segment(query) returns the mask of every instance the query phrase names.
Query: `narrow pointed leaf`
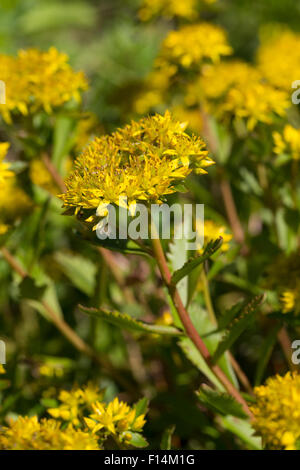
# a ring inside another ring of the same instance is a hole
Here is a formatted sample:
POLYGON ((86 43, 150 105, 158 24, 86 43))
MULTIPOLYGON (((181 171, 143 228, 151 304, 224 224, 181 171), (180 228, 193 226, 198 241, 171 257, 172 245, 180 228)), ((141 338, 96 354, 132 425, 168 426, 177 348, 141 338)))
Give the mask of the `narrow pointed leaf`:
POLYGON ((172 438, 172 436, 175 430, 175 425, 169 426, 171 427, 166 428, 163 434, 160 446, 161 450, 171 450, 172 438))
POLYGON ((216 391, 206 386, 202 386, 196 394, 199 400, 205 407, 209 409, 215 413, 223 415, 223 416, 230 415, 241 418, 245 418, 247 417, 243 410, 241 406, 233 397, 226 393, 216 391))
POLYGON ((226 350, 230 349, 232 345, 249 325, 253 319, 257 309, 260 306, 264 299, 264 295, 259 295, 252 300, 242 311, 238 318, 234 319, 227 327, 227 330, 223 339, 219 344, 216 351, 213 356, 213 363, 217 363, 226 350))
POLYGON ((172 326, 168 326, 151 324, 136 319, 126 314, 123 314, 117 311, 111 311, 104 309, 89 308, 82 306, 78 307, 84 312, 95 317, 100 318, 118 327, 123 328, 127 330, 136 331, 142 333, 176 336, 183 336, 184 334, 182 331, 172 326))
POLYGON ((220 237, 213 241, 209 242, 205 249, 203 254, 193 258, 190 258, 181 268, 174 272, 172 279, 172 283, 175 285, 182 279, 186 276, 194 269, 212 256, 221 246, 223 241, 222 237, 220 237))
POLYGON ((256 370, 255 379, 255 386, 259 386, 263 378, 264 374, 266 368, 277 340, 277 334, 281 327, 281 323, 275 325, 268 334, 264 341, 262 345, 256 370))

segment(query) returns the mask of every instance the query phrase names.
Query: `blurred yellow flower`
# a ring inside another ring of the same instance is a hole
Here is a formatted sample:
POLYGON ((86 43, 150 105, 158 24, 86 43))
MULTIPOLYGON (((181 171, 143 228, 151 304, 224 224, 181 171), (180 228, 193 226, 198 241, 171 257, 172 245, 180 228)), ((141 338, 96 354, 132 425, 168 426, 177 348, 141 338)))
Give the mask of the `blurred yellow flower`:
POLYGON ((282 133, 275 131, 273 133, 274 149, 275 154, 289 153, 293 159, 298 160, 300 159, 300 129, 297 129, 287 123, 284 128, 282 133))
POLYGON ((39 371, 40 375, 48 377, 62 377, 64 373, 64 371, 63 367, 60 367, 53 364, 48 364, 50 363, 46 364, 42 364, 39 368, 39 371))
POLYGON ((15 175, 12 171, 9 170, 9 164, 2 161, 6 154, 9 147, 9 143, 0 143, 0 216, 0 235, 6 233, 9 228, 9 225, 21 216, 27 213, 32 208, 32 203, 30 199, 22 189, 18 187, 15 175))
POLYGON ((0 143, 0 183, 2 183, 8 178, 14 175, 12 171, 9 170, 9 164, 3 161, 6 155, 9 148, 10 144, 6 142, 2 142, 4 143, 0 143))
POLYGON ((139 12, 139 16, 142 21, 147 21, 153 17, 159 15, 171 18, 175 17, 179 17, 187 19, 193 19, 197 14, 197 0, 186 0, 181 2, 176 0, 143 0, 141 8, 139 12))
POLYGON ((278 375, 267 380, 266 385, 256 387, 254 391, 257 400, 256 404, 251 407, 254 417, 252 424, 257 433, 262 436, 263 442, 269 449, 279 449, 292 450, 296 449, 296 444, 300 436, 300 375, 288 372, 284 377, 278 375))
POLYGON ((185 100, 187 105, 195 105, 193 104, 204 102, 208 112, 214 115, 218 118, 227 120, 232 118, 245 120, 248 129, 253 130, 258 123, 272 124, 277 116, 284 116, 289 105, 288 94, 265 82, 260 72, 252 66, 246 63, 239 61, 233 61, 207 66, 203 68, 203 76, 199 78, 196 82, 188 87, 185 100))
POLYGON ((52 46, 47 52, 43 52, 36 49, 20 50, 16 58, 4 55, 0 55, 0 78, 6 85, 6 104, 0 104, 0 112, 7 123, 11 124, 12 120, 12 113, 18 112, 24 115, 43 109, 48 113, 52 112, 53 108, 59 107, 73 99, 80 101, 80 92, 87 88, 87 82, 82 72, 75 73, 69 64, 67 55, 59 52, 52 46))
POLYGON ((283 305, 283 313, 287 313, 292 311, 295 309, 296 301, 297 297, 299 301, 299 296, 298 296, 296 291, 288 290, 286 291, 284 291, 280 298, 281 301, 283 305))
POLYGON ((291 91, 292 82, 300 79, 300 34, 287 30, 282 32, 272 35, 270 39, 264 41, 259 48, 257 55, 258 66, 263 76, 267 79, 269 83, 288 92, 291 91))
POLYGON ((184 68, 196 67, 198 68, 207 60, 214 62, 218 62, 221 56, 227 56, 232 54, 232 49, 228 44, 225 31, 221 28, 215 25, 203 22, 198 24, 183 26, 179 30, 170 32, 164 41, 159 56, 160 58, 174 64, 182 66, 184 68))
POLYGON ((31 181, 35 184, 41 187, 49 192, 54 195, 58 195, 59 189, 56 185, 51 175, 42 160, 38 159, 34 159, 30 161, 29 173, 31 181))
POLYGON ((233 236, 228 230, 226 226, 219 224, 218 224, 211 220, 205 220, 204 225, 204 244, 206 245, 209 241, 214 240, 220 237, 224 238, 223 239, 223 242, 221 246, 221 252, 225 252, 229 250, 230 246, 229 242, 232 240, 233 236))

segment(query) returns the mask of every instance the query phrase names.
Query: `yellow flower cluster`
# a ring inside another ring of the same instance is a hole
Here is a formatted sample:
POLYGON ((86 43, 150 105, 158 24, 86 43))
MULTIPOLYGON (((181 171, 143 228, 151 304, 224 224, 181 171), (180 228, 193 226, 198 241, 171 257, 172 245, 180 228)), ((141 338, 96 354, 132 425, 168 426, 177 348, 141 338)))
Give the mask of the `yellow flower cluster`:
POLYGON ((197 3, 196 0, 186 0, 182 2, 175 0, 144 0, 139 13, 139 18, 143 21, 147 21, 156 16, 163 16, 168 18, 179 17, 179 18, 192 19, 197 15, 197 11, 196 7, 197 3))
POLYGON ((62 404, 57 407, 48 409, 48 413, 54 418, 59 419, 70 422, 75 426, 80 426, 80 420, 83 416, 84 411, 91 406, 91 404, 103 398, 103 394, 98 387, 92 384, 88 384, 86 387, 80 388, 75 388, 70 391, 62 390, 59 394, 59 399, 62 404))
POLYGON ((6 85, 6 104, 0 104, 0 113, 5 121, 10 124, 12 121, 12 113, 18 112, 24 115, 42 109, 51 114, 53 108, 61 106, 72 99, 80 101, 80 92, 87 88, 87 82, 82 72, 75 73, 69 65, 67 55, 59 52, 52 46, 47 52, 43 52, 36 49, 20 50, 16 58, 0 54, 0 78, 6 85))
MULTIPOLYGON (((125 445, 135 446, 132 433, 140 433, 145 423, 145 414, 138 414, 136 407, 131 407, 117 398, 107 404, 102 402, 103 394, 96 385, 89 384, 85 387, 74 389, 70 391, 62 390, 59 395, 60 405, 56 408, 48 409, 51 419, 43 419, 39 421, 37 417, 20 416, 15 420, 10 420, 8 426, 0 427, 0 450, 100 450, 106 439, 112 435, 116 441, 125 445)), ((5 373, 4 369, 0 368, 0 373, 5 373)))
POLYGON ((258 50, 258 54, 257 55, 259 68, 264 77, 273 85, 288 92, 292 91, 291 90, 292 81, 299 80, 300 74, 300 34, 287 30, 272 36, 271 39, 264 41, 258 50))
POLYGON ((139 114, 145 114, 151 109, 168 102, 168 94, 173 94, 174 90, 178 84, 180 76, 185 72, 194 71, 197 75, 205 63, 210 62, 217 62, 222 55, 229 55, 232 51, 231 47, 228 45, 225 32, 220 27, 207 23, 198 24, 185 26, 176 31, 171 31, 163 42, 161 49, 155 62, 153 70, 146 79, 143 85, 143 90, 139 93, 134 102, 134 110, 139 114))
POLYGON ((13 176, 13 172, 9 170, 9 164, 3 161, 7 153, 10 144, 6 142, 2 142, 4 143, 0 143, 0 181, 1 185, 7 178, 13 176))
POLYGON ((266 82, 260 72, 252 66, 240 61, 231 61, 203 67, 203 76, 188 88, 187 94, 185 100, 187 105, 193 105, 201 102, 205 103, 208 112, 222 119, 238 118, 246 121, 248 130, 253 130, 258 122, 269 124, 273 122, 276 116, 283 116, 286 110, 289 106, 288 95, 283 91, 278 89, 266 82))
POLYGON ((166 112, 164 116, 158 115, 145 118, 119 129, 110 136, 103 136, 94 140, 84 151, 75 163, 76 169, 66 180, 67 192, 60 196, 66 207, 81 208, 97 208, 110 203, 122 205, 127 197, 128 206, 135 205, 137 200, 147 202, 160 202, 162 197, 175 192, 177 184, 181 183, 193 170, 197 173, 206 174, 205 168, 213 163, 205 149, 205 144, 200 138, 188 136, 184 131, 187 123, 181 123, 172 119, 170 113, 166 112))
POLYGON ((100 431, 105 434, 110 434, 117 435, 120 442, 124 442, 130 445, 131 436, 131 432, 139 432, 142 430, 145 423, 144 414, 137 416, 136 409, 130 407, 125 403, 121 401, 120 402, 117 397, 107 405, 105 403, 97 402, 92 404, 93 412, 89 418, 85 418, 85 423, 92 432, 94 434, 100 431))
POLYGON ((28 212, 32 205, 32 204, 29 198, 23 190, 17 186, 16 179, 14 173, 9 170, 9 164, 4 162, 3 161, 9 147, 9 143, 0 143, 0 216, 0 235, 4 234, 8 229, 10 224, 22 215, 28 212))
POLYGON ((194 67, 199 68, 206 59, 213 62, 218 62, 221 56, 227 56, 231 54, 232 50, 227 41, 226 33, 218 26, 203 22, 202 23, 184 26, 176 31, 171 31, 163 42, 159 57, 160 59, 179 66, 186 68, 194 67))
POLYGON ((274 148, 274 152, 277 154, 281 154, 286 153, 290 155, 293 159, 298 160, 300 159, 300 129, 297 129, 292 126, 288 124, 284 127, 282 134, 276 131, 273 132, 274 148))
POLYGON ((300 437, 300 375, 296 373, 287 373, 284 377, 278 376, 272 377, 267 380, 266 385, 255 388, 255 392, 257 403, 251 408, 255 418, 252 424, 258 434, 262 436, 263 441, 267 448, 293 450, 298 446, 297 442, 300 437))
POLYGON ((39 422, 36 416, 32 417, 20 417, 15 421, 11 420, 8 427, 1 428, 0 433, 0 449, 3 450, 100 450, 97 438, 89 432, 76 429, 70 424, 66 429, 61 429, 61 425, 58 421, 50 419, 43 419, 39 422))

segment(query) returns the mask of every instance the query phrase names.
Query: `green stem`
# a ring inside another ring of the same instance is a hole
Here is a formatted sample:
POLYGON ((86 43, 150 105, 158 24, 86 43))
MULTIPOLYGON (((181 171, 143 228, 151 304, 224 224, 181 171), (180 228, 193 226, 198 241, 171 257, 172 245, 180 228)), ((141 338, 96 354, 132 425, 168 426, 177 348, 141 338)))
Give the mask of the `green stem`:
MULTIPOLYGON (((208 314, 213 325, 216 327, 218 326, 210 293, 209 284, 205 271, 202 269, 200 277, 202 282, 204 298, 208 314)), ((238 363, 230 351, 228 351, 228 356, 232 365, 232 366, 236 373, 241 383, 247 391, 251 394, 253 394, 252 387, 246 375, 243 371, 238 363)))

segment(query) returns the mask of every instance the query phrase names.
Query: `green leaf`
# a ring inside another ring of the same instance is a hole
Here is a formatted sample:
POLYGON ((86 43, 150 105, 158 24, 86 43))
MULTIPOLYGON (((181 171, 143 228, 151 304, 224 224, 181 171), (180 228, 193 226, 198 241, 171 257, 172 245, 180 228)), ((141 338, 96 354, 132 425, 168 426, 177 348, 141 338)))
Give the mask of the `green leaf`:
POLYGON ((242 309, 242 308, 246 306, 245 301, 239 301, 234 305, 230 308, 226 310, 223 316, 218 319, 218 330, 222 330, 226 329, 231 322, 237 317, 242 309))
POLYGON ((149 401, 147 397, 145 397, 141 399, 134 405, 134 409, 136 410, 136 417, 140 416, 141 415, 146 414, 148 409, 149 401))
POLYGON ((36 282, 32 277, 26 276, 22 281, 19 286, 20 292, 20 296, 25 299, 39 300, 43 297, 47 287, 46 285, 38 286, 36 282))
POLYGON ((74 285, 76 287, 88 296, 92 296, 94 294, 96 283, 96 275, 97 269, 93 262, 86 258, 80 255, 73 253, 61 252, 57 252, 54 256, 55 261, 59 264, 61 270, 70 280, 74 285))
POLYGON ((146 440, 141 434, 132 432, 128 432, 126 433, 131 435, 130 445, 131 445, 138 448, 143 448, 148 446, 148 442, 146 440))
POLYGON ((222 236, 217 239, 209 242, 206 247, 203 254, 199 256, 189 259, 181 268, 174 272, 172 279, 172 283, 175 285, 182 279, 186 276, 194 269, 212 256, 221 246, 223 241, 222 236))
POLYGON ((35 34, 51 30, 58 30, 64 28, 73 26, 85 28, 90 28, 95 24, 96 18, 95 10, 92 6, 88 5, 84 2, 78 0, 69 4, 65 2, 63 9, 63 14, 61 14, 61 3, 57 1, 47 3, 43 2, 38 2, 42 4, 35 5, 35 8, 27 8, 19 20, 19 27, 21 31, 26 34, 35 34))
POLYGON ((74 126, 74 120, 68 116, 60 115, 56 118, 54 130, 52 160, 54 165, 60 174, 63 175, 64 171, 64 158, 68 153, 70 149, 72 142, 71 137, 74 126))
POLYGON ((88 314, 104 320, 111 324, 121 328, 142 333, 146 333, 162 335, 179 336, 185 335, 184 333, 178 329, 172 326, 156 325, 147 323, 116 311, 111 311, 104 309, 100 308, 98 309, 94 308, 90 308, 79 305, 79 308, 84 312, 88 314))
POLYGON ((230 416, 226 416, 218 419, 223 427, 231 432, 237 436, 247 445, 250 450, 262 450, 262 446, 261 437, 254 437, 254 431, 249 422, 243 419, 243 420, 236 417, 230 416))
POLYGON ((220 390, 224 390, 223 386, 208 366, 200 353, 192 341, 188 338, 182 338, 178 343, 185 355, 195 367, 197 367, 210 381, 213 384, 220 390))
POLYGON ((234 319, 232 323, 227 326, 227 331, 224 338, 219 344, 217 349, 212 358, 213 363, 216 363, 221 357, 232 345, 249 325, 253 319, 257 309, 260 306, 264 299, 264 295, 259 295, 252 300, 247 305, 242 311, 238 318, 234 319))
POLYGON ((258 295, 262 293, 262 289, 252 284, 247 280, 228 272, 229 273, 224 273, 222 276, 224 281, 229 283, 232 284, 240 289, 253 294, 254 295, 258 295))
POLYGON ((172 425, 165 429, 164 433, 163 434, 160 446, 161 451, 162 450, 171 450, 172 438, 173 434, 175 430, 175 425, 172 425))
POLYGON ((0 379, 0 391, 3 390, 8 389, 11 385, 11 381, 6 379, 0 379))
POLYGON ((196 394, 200 402, 206 407, 215 413, 225 415, 223 416, 230 415, 235 416, 241 418, 247 418, 241 406, 233 397, 226 393, 213 390, 204 384, 196 394))
POLYGON ((277 334, 281 327, 281 323, 273 327, 266 337, 262 345, 256 370, 255 379, 255 386, 258 386, 261 382, 266 368, 269 360, 271 356, 274 346, 277 340, 277 334))

